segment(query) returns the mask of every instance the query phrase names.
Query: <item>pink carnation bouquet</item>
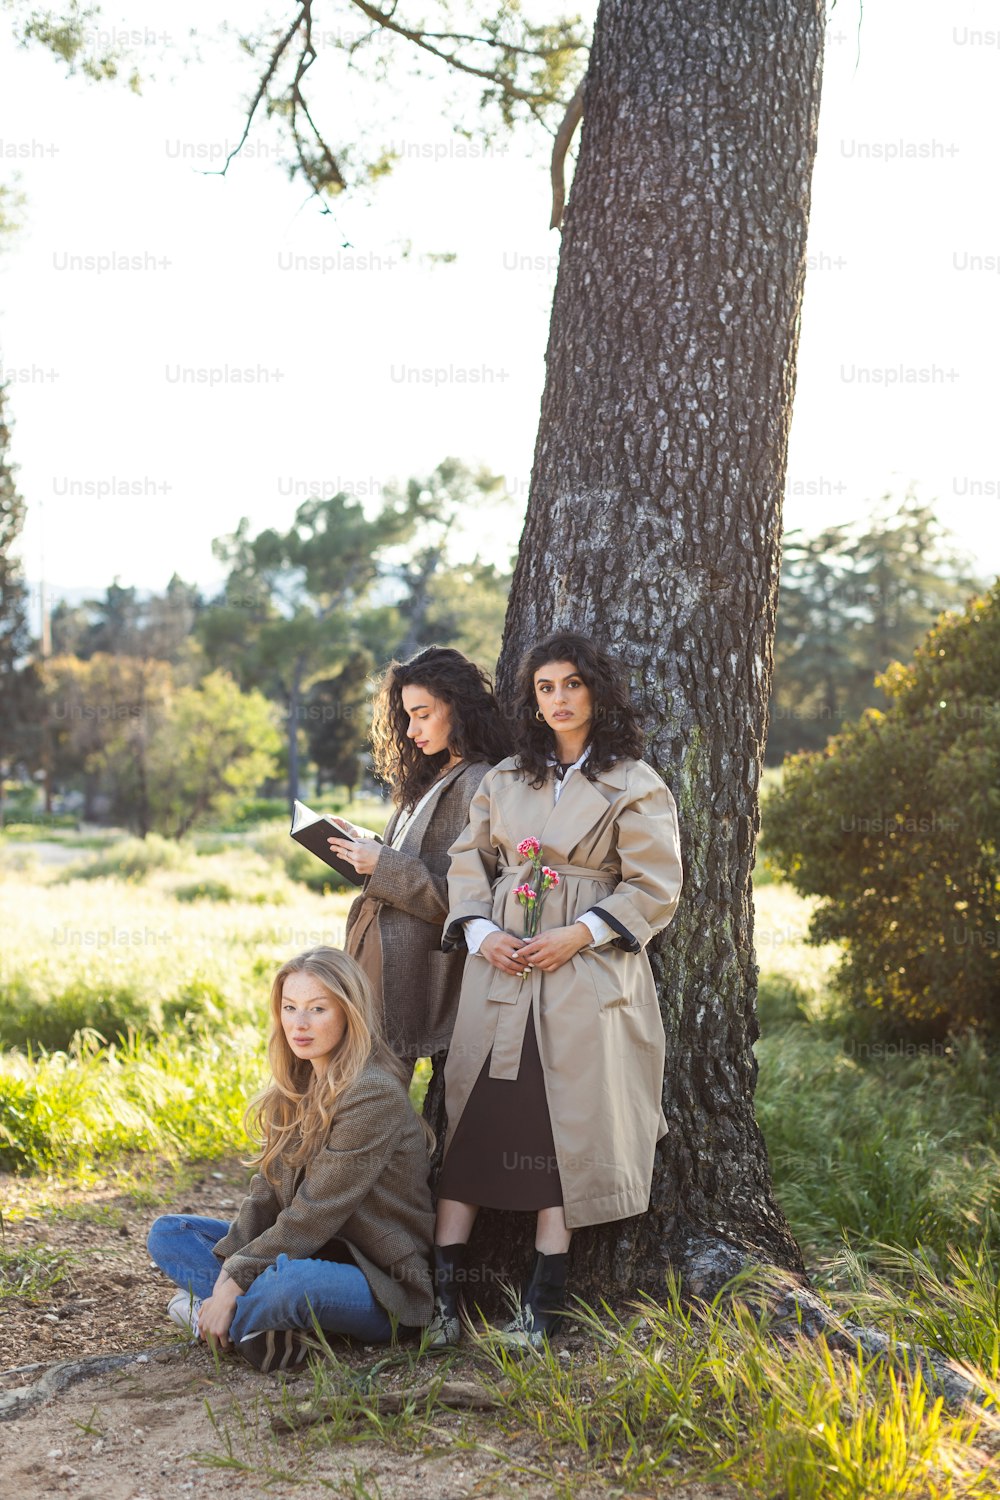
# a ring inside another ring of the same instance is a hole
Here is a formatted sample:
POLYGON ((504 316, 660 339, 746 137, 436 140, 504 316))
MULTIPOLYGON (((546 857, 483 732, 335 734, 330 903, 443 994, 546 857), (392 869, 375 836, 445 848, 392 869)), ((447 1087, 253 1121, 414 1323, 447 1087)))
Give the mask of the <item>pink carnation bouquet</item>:
POLYGON ((559 875, 551 868, 543 864, 543 851, 538 838, 530 837, 518 844, 517 851, 522 858, 530 861, 532 868, 532 882, 525 882, 515 888, 514 894, 524 909, 524 936, 528 939, 533 938, 539 930, 542 906, 548 891, 559 884, 559 875))

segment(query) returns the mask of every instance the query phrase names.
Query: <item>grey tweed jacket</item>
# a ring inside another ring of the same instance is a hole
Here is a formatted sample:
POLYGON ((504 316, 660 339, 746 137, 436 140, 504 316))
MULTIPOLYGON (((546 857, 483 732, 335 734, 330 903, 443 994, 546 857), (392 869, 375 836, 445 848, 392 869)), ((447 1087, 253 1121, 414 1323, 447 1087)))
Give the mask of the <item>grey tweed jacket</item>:
POLYGON ((434 1223, 428 1179, 429 1158, 421 1126, 400 1081, 373 1059, 341 1099, 326 1144, 303 1169, 282 1165, 277 1188, 257 1173, 236 1218, 213 1252, 244 1291, 284 1253, 291 1259, 351 1258, 364 1274, 374 1296, 387 1313, 412 1328, 426 1325, 433 1312, 433 1295, 428 1264, 434 1223))
MULTIPOLYGON (((399 850, 390 844, 399 816, 398 808, 389 819, 375 869, 348 914, 346 947, 352 953, 352 931, 363 917, 374 915, 382 952, 381 971, 384 1023, 388 1043, 399 1055, 412 1058, 431 1055, 448 1047, 454 1026, 465 960, 465 952, 445 953, 440 948, 444 920, 449 910, 447 878, 450 863, 448 851, 469 823, 469 805, 489 767, 486 762, 468 762, 453 769, 434 798, 410 822, 399 850)), ((369 930, 365 942, 377 935, 369 930)))

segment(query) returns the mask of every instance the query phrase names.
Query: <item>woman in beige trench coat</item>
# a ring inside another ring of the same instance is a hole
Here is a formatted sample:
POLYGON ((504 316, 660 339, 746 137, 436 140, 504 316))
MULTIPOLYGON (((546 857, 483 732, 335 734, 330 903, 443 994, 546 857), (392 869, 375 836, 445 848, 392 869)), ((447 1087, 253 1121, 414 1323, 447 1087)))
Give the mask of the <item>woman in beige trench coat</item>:
POLYGON ((418 1057, 431 1056, 438 1067, 450 1041, 465 956, 441 950, 442 925, 447 912, 448 849, 467 823, 469 803, 489 767, 505 755, 510 743, 488 680, 478 666, 454 648, 428 647, 405 663, 393 661, 387 668, 376 701, 372 735, 376 772, 388 783, 396 806, 382 836, 337 819, 353 837, 329 839, 331 847, 365 877, 363 889, 349 910, 345 949, 362 967, 379 1000, 387 1043, 411 1073, 418 1057))
POLYGON ((444 947, 466 945, 470 951, 445 1075, 448 1134, 438 1192, 435 1343, 452 1343, 459 1337, 458 1292, 463 1275, 464 1250, 479 1206, 536 1210, 536 1257, 510 1333, 535 1345, 559 1324, 571 1230, 644 1212, 648 1205, 655 1143, 667 1130, 661 1107, 665 1038, 645 944, 675 915, 682 879, 676 806, 670 792, 655 771, 639 758, 642 735, 616 663, 584 637, 562 632, 534 646, 521 663, 515 715, 519 752, 486 774, 471 804, 469 826, 452 848, 444 947), (517 889, 533 879, 531 863, 517 849, 528 838, 538 839, 545 863, 559 878, 544 900, 539 935, 527 943, 517 889))

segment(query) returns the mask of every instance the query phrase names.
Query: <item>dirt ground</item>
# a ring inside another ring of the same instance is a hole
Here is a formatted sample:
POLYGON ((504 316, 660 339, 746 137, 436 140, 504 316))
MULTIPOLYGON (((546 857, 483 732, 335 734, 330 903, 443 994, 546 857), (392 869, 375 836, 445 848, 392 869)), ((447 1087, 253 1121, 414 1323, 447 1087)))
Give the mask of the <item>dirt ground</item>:
MULTIPOLYGON (((460 1500, 464 1497, 517 1496, 530 1500, 570 1491, 582 1500, 609 1493, 566 1464, 551 1467, 529 1432, 505 1438, 491 1426, 489 1412, 438 1411, 420 1449, 410 1443, 334 1441, 323 1424, 302 1433, 274 1432, 270 1421, 284 1400, 306 1400, 314 1386, 309 1373, 281 1380, 261 1375, 233 1357, 215 1360, 203 1346, 190 1346, 164 1315, 171 1286, 150 1263, 145 1248, 145 1230, 160 1209, 230 1217, 245 1188, 248 1172, 236 1162, 213 1162, 175 1176, 160 1168, 145 1179, 108 1180, 88 1188, 68 1188, 0 1175, 0 1194, 6 1255, 30 1248, 66 1253, 65 1278, 37 1297, 11 1296, 0 1299, 0 1491, 19 1500, 67 1494, 78 1500, 154 1500, 292 1493, 304 1500, 334 1495, 366 1500, 460 1500), (110 1368, 86 1364, 84 1377, 50 1393, 69 1365, 98 1357, 119 1362, 110 1368), (468 1444, 503 1447, 503 1459, 468 1444)), ((736 1500, 733 1486, 683 1483, 668 1490, 680 1500, 736 1500)), ((356 1347, 344 1357, 361 1369, 378 1358, 375 1351, 356 1347)), ((390 1390, 412 1376, 387 1372, 381 1389, 390 1390)), ((472 1363, 448 1378, 475 1381, 472 1363)))

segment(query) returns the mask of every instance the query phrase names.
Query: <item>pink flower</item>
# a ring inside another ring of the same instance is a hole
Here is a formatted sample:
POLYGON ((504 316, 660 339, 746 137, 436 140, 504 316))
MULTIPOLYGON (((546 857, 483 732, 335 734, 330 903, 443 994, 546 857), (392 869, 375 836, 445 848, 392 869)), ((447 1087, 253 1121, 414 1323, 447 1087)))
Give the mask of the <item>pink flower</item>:
POLYGON ((560 878, 557 872, 549 867, 543 866, 541 871, 545 888, 558 886, 560 882, 560 878))
POLYGON ((530 859, 534 859, 540 852, 541 847, 537 838, 529 837, 518 844, 517 851, 523 858, 530 859))
POLYGON ((524 884, 515 888, 514 893, 517 899, 523 904, 536 900, 536 892, 531 886, 524 884))

